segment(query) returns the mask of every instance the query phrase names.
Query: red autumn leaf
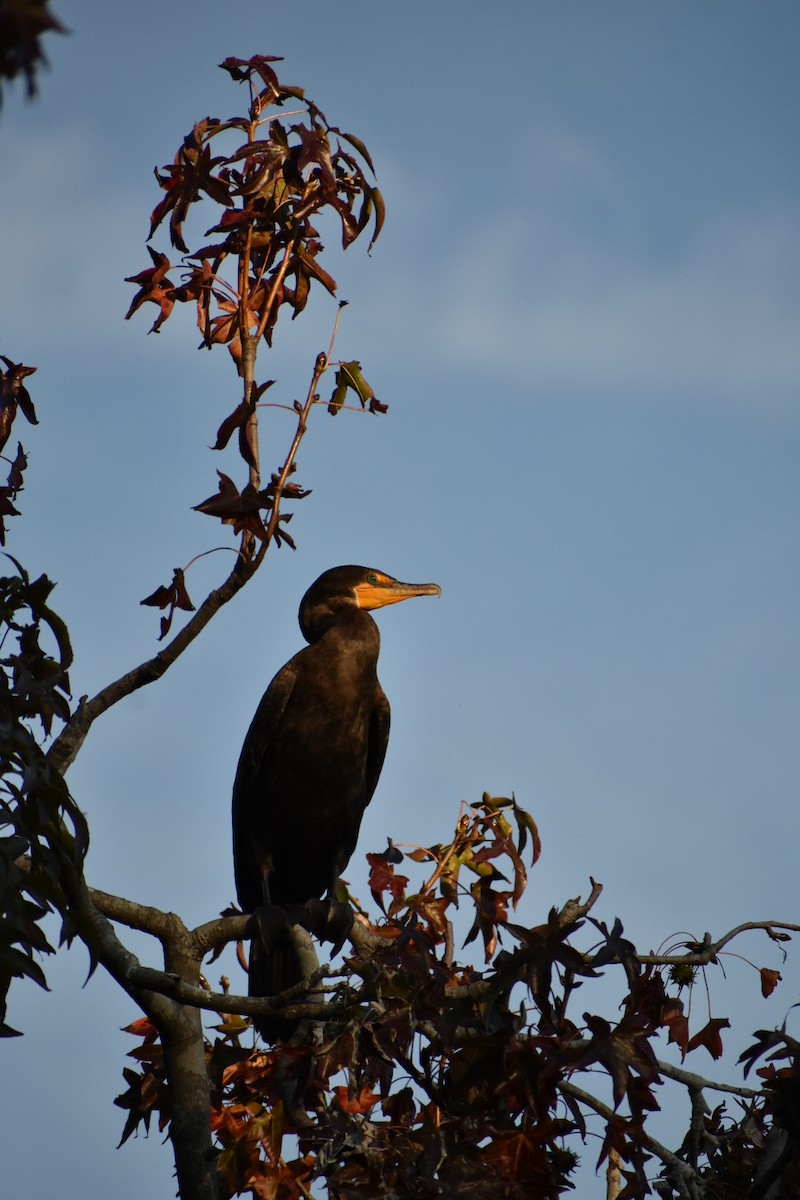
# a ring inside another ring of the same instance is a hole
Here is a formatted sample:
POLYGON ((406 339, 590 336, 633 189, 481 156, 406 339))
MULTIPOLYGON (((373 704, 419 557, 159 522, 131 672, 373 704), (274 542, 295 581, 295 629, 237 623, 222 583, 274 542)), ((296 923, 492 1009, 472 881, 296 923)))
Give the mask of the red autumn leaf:
POLYGON ((252 505, 242 505, 242 495, 230 477, 221 471, 217 471, 219 478, 218 493, 208 498, 193 508, 197 511, 219 517, 223 522, 230 523, 252 509, 252 505))
POLYGON ((351 1096, 348 1092, 348 1088, 344 1086, 336 1086, 333 1090, 336 1103, 342 1112, 361 1115, 367 1115, 378 1101, 379 1097, 371 1089, 368 1085, 363 1085, 359 1092, 351 1096))
POLYGON ((661 1014, 661 1024, 669 1029, 668 1042, 677 1044, 681 1050, 682 1058, 686 1055, 689 1043, 689 1027, 688 1018, 684 1015, 682 1002, 678 1000, 670 1000, 663 1008, 661 1014))
POLYGON ((627 1093, 633 1079, 633 1070, 647 1086, 659 1082, 658 1066, 649 1039, 649 1028, 640 1016, 626 1016, 613 1028, 605 1019, 594 1014, 584 1013, 584 1020, 593 1038, 578 1057, 576 1065, 585 1067, 597 1061, 605 1068, 612 1081, 613 1087, 614 1107, 617 1108, 627 1093))
POLYGON ((158 1030, 148 1018, 144 1017, 136 1020, 127 1026, 122 1027, 122 1031, 130 1033, 135 1036, 145 1038, 146 1041, 151 1042, 155 1040, 158 1036, 158 1030))
POLYGON ((369 884, 373 897, 384 912, 385 910, 381 894, 388 891, 395 901, 402 900, 405 894, 405 889, 409 882, 408 877, 395 874, 393 865, 388 861, 384 854, 371 853, 366 856, 370 867, 369 884))
POLYGON ((37 425, 38 421, 32 401, 23 381, 28 376, 34 373, 38 369, 19 363, 15 363, 4 355, 0 355, 0 359, 6 364, 6 372, 0 371, 0 451, 5 446, 15 419, 18 408, 22 410, 23 414, 30 423, 37 425))
POLYGON ((297 124, 291 126, 291 131, 297 135, 300 144, 295 153, 298 172, 302 172, 308 165, 319 169, 319 176, 326 199, 333 201, 336 196, 336 179, 331 158, 330 144, 323 130, 316 126, 311 128, 297 124))
POLYGON ((212 157, 209 142, 221 126, 217 119, 207 118, 196 124, 184 140, 173 161, 160 172, 155 172, 156 178, 165 195, 151 214, 150 238, 166 216, 170 214, 169 228, 172 244, 185 253, 190 253, 182 235, 182 228, 190 207, 205 194, 221 206, 229 207, 233 205, 227 182, 213 171, 226 161, 221 157, 212 157))
POLYGON ((330 131, 336 134, 338 138, 343 139, 351 144, 358 152, 365 161, 374 175, 376 174, 373 162, 365 143, 359 138, 352 134, 343 131, 336 127, 331 126, 330 131))
POLYGON ((723 1049, 720 1030, 731 1027, 728 1019, 720 1019, 712 1018, 703 1028, 691 1038, 688 1044, 688 1051, 692 1051, 699 1046, 704 1046, 715 1060, 722 1056, 723 1049))
POLYGON ((781 974, 776 970, 767 968, 761 968, 760 971, 762 995, 766 998, 774 991, 778 983, 782 978, 781 974))
POLYGON ((158 588, 148 597, 139 602, 143 605, 168 609, 167 615, 161 618, 161 628, 159 640, 163 639, 169 631, 176 609, 187 611, 194 611, 194 606, 191 601, 185 586, 184 573, 181 568, 175 568, 172 581, 169 586, 163 585, 158 588))
POLYGON ((416 912, 428 925, 433 933, 440 939, 446 935, 448 923, 447 912, 451 905, 451 901, 446 898, 432 898, 429 893, 424 892, 410 898, 408 905, 409 911, 416 912))
POLYGON ((231 56, 227 57, 219 66, 230 74, 232 79, 237 82, 243 82, 249 79, 252 72, 256 72, 274 91, 277 98, 282 90, 277 75, 268 64, 272 62, 278 62, 283 61, 282 56, 256 55, 247 60, 231 56))
POLYGON ((316 261, 310 252, 305 252, 298 247, 297 256, 300 261, 306 268, 309 273, 321 283, 331 295, 335 295, 337 286, 336 282, 329 273, 324 270, 316 261))
POLYGON ((394 1094, 383 1098, 381 1104, 384 1113, 394 1125, 410 1128, 416 1116, 416 1105, 413 1090, 409 1087, 404 1087, 394 1094))
POLYGON ((237 407, 222 423, 218 429, 215 444, 211 448, 218 451, 226 447, 234 431, 243 427, 252 413, 252 406, 243 400, 237 407))
POLYGON ((392 839, 387 837, 387 848, 381 853, 381 857, 388 863, 397 865, 403 862, 403 853, 395 845, 392 839))
POLYGON ((238 431, 239 448, 242 457, 248 465, 255 465, 254 455, 249 445, 246 429, 248 421, 261 395, 276 381, 268 380, 264 384, 254 387, 252 404, 242 401, 237 407, 222 423, 218 429, 215 443, 211 448, 218 451, 225 448, 234 432, 238 431))
POLYGON ((12 502, 23 487, 23 473, 27 466, 27 458, 20 443, 18 443, 17 455, 11 465, 6 484, 0 488, 0 545, 5 545, 6 535, 4 517, 20 515, 18 511, 12 502))
POLYGON ((482 879, 477 885, 473 885, 471 891, 480 909, 482 915, 486 920, 496 924, 503 924, 507 922, 508 916, 508 901, 512 898, 512 894, 507 891, 497 892, 482 879))
POLYGON ((530 1186, 536 1184, 546 1187, 552 1182, 552 1165, 546 1152, 531 1131, 498 1134, 490 1144, 481 1150, 481 1159, 495 1166, 501 1179, 506 1183, 530 1186))
MULTIPOLYGON (((219 482, 219 492, 195 506, 194 510, 220 519, 223 524, 231 525, 237 535, 245 531, 262 540, 266 538, 266 527, 260 514, 262 509, 269 510, 274 506, 274 484, 270 485, 258 492, 249 484, 240 492, 229 476, 218 470, 219 482)), ((290 537, 281 531, 281 538, 276 537, 276 541, 284 540, 291 542, 290 537)))
POLYGON ((176 567, 171 585, 159 587, 149 596, 141 601, 142 605, 164 608, 173 605, 187 611, 193 611, 194 606, 188 596, 185 586, 183 570, 176 567))
POLYGON ((127 321, 145 302, 152 302, 158 305, 161 311, 149 332, 158 332, 171 313, 175 302, 175 287, 166 275, 171 265, 166 255, 157 252, 148 246, 148 251, 155 265, 131 277, 126 277, 125 282, 139 284, 139 289, 132 301, 125 318, 127 321))

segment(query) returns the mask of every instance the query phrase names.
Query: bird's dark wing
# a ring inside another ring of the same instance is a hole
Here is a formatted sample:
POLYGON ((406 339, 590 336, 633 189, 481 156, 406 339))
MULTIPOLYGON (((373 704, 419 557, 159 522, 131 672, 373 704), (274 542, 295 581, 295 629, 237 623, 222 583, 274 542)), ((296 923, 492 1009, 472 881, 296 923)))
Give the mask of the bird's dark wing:
POLYGON ((366 804, 372 798, 382 769, 387 749, 390 727, 390 705, 381 687, 377 683, 376 699, 369 723, 367 759, 365 776, 366 790, 366 804))
POLYGON ((264 759, 295 685, 296 675, 295 663, 292 659, 275 676, 260 702, 245 739, 239 761, 234 784, 232 809, 233 829, 234 867, 238 900, 244 911, 250 912, 263 903, 262 866, 258 859, 254 827, 262 801, 259 791, 258 780, 264 759))

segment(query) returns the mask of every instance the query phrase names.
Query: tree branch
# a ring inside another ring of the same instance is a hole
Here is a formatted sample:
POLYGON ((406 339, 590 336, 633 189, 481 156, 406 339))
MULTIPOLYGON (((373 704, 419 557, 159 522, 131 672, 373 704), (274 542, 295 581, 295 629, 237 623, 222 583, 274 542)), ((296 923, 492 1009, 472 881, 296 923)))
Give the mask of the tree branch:
POLYGON ((571 924, 587 914, 598 900, 603 890, 603 885, 599 883, 590 877, 591 890, 588 899, 582 902, 579 897, 568 900, 563 906, 558 915, 559 926, 563 928, 566 925, 571 924))
MULTIPOLYGON (((643 1129, 636 1131, 643 1145, 662 1161, 667 1168, 682 1198, 686 1200, 701 1200, 696 1173, 690 1166, 670 1151, 643 1129)), ((584 1104, 609 1122, 618 1118, 619 1114, 594 1096, 568 1081, 561 1081, 556 1083, 557 1090, 584 1104)))
POLYGON ((194 951, 199 947, 212 948, 243 936, 250 918, 246 914, 222 918, 189 932, 177 916, 91 888, 74 872, 69 884, 74 909, 79 915, 83 927, 81 933, 90 952, 157 1024, 168 1015, 159 1008, 159 998, 197 1009, 247 1015, 276 1015, 315 1018, 331 1016, 339 1009, 329 1004, 291 1003, 312 989, 326 993, 336 989, 324 987, 324 980, 336 977, 342 972, 323 966, 310 978, 272 997, 248 997, 214 992, 187 982, 181 974, 146 966, 120 941, 110 922, 114 920, 155 937, 164 944, 167 956, 172 957, 176 951, 196 961, 194 951))
POLYGON ((183 923, 173 914, 87 886, 88 894, 93 904, 102 915, 125 926, 151 935, 163 943, 172 938, 183 923))
POLYGON ((693 951, 682 955, 666 954, 637 954, 636 958, 641 964, 664 965, 685 965, 704 966, 712 962, 727 944, 742 933, 753 930, 762 930, 768 933, 774 930, 800 932, 800 925, 781 921, 756 921, 742 923, 712 943, 710 934, 706 932, 701 950, 693 951))
POLYGON ((317 397, 316 391, 320 378, 327 368, 329 356, 322 352, 317 356, 305 403, 299 410, 296 430, 290 447, 275 483, 270 518, 258 552, 251 559, 241 553, 234 568, 221 586, 211 591, 192 616, 167 645, 155 655, 105 687, 91 699, 84 698, 48 751, 46 756, 48 763, 63 775, 75 759, 94 721, 107 710, 138 689, 160 679, 202 631, 219 610, 234 597, 256 572, 278 527, 280 515, 280 503, 295 462, 300 444, 307 430, 308 416, 317 397))
POLYGON ((707 1089, 724 1092, 748 1099, 755 1099, 760 1093, 756 1090, 740 1085, 723 1083, 707 1079, 697 1074, 662 1061, 657 1059, 658 1070, 661 1074, 694 1089, 703 1090, 707 1089))
POLYGON ((233 598, 250 579, 263 558, 263 553, 252 560, 238 559, 236 566, 221 586, 211 591, 187 623, 163 649, 104 688, 91 699, 83 699, 73 715, 47 752, 46 759, 62 776, 74 760, 83 744, 94 721, 107 710, 138 689, 160 679, 202 631, 220 608, 233 598))
POLYGON ((166 990, 151 985, 161 982, 162 972, 143 967, 139 960, 119 939, 109 919, 95 906, 88 887, 82 875, 68 859, 62 857, 62 873, 71 908, 79 926, 81 938, 87 947, 93 962, 99 962, 153 1021, 157 1024, 168 1019, 173 1013, 166 990))

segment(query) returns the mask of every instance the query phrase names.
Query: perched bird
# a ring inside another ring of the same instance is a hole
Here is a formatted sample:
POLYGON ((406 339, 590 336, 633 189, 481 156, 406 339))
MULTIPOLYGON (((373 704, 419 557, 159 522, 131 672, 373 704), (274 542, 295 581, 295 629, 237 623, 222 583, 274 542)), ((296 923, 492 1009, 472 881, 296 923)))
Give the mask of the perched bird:
MULTIPOLYGON (((375 791, 388 744, 390 707, 376 675, 381 636, 368 611, 416 596, 441 594, 437 584, 405 584, 377 570, 352 565, 336 567, 323 573, 303 596, 298 622, 308 644, 275 675, 258 707, 242 748, 233 789, 233 843, 236 886, 241 909, 259 916, 250 951, 249 995, 270 996, 302 980, 303 974, 289 927, 298 917, 297 909, 326 895, 332 903, 340 876, 354 851, 363 814, 375 791)), ((288 1038, 297 1022, 267 1016, 253 1022, 266 1039, 288 1038)))

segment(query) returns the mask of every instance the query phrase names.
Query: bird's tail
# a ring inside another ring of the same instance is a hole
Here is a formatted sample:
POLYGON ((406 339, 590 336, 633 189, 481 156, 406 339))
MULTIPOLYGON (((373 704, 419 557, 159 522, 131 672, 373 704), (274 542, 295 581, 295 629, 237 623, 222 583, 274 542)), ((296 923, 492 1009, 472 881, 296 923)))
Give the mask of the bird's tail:
MULTIPOLYGON (((301 962, 290 929, 285 927, 269 939, 269 944, 256 932, 251 943, 249 962, 249 994, 252 998, 273 996, 303 981, 304 975, 301 962)), ((301 1022, 295 1019, 266 1016, 255 1016, 252 1021, 260 1035, 268 1042, 287 1041, 301 1022)))

